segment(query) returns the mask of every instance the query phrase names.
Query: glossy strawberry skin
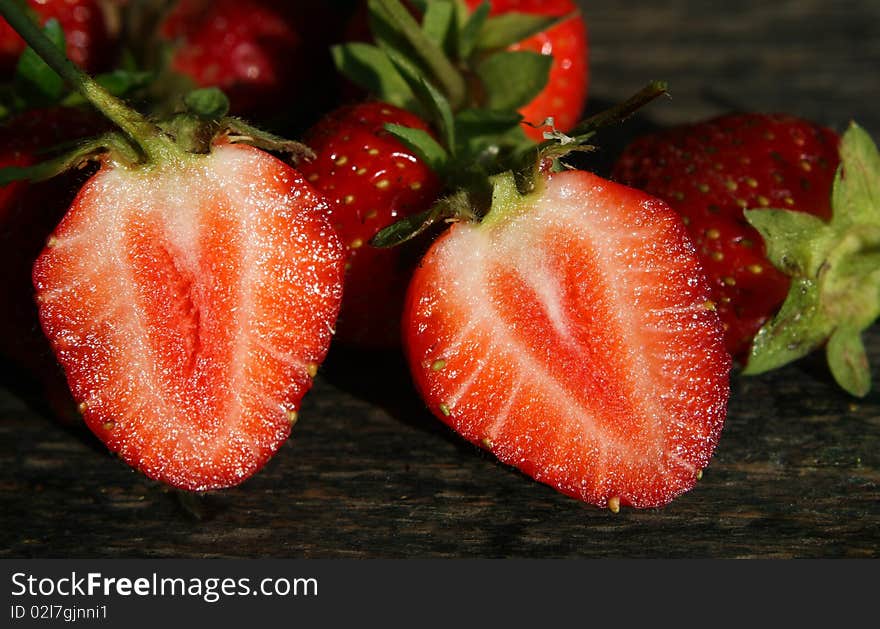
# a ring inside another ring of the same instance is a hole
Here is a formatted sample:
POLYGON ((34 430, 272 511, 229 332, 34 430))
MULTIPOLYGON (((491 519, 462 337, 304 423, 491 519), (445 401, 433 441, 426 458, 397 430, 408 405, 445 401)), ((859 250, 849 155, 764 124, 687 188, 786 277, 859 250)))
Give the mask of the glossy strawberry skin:
POLYGON ((346 277, 342 311, 338 322, 337 341, 353 347, 380 349, 399 347, 401 310, 406 287, 419 254, 409 245, 384 250, 372 247, 368 242, 379 230, 404 217, 426 210, 436 199, 441 187, 439 179, 423 162, 384 129, 384 125, 391 123, 428 131, 428 126, 418 117, 399 108, 379 102, 365 102, 340 108, 329 114, 307 132, 303 140, 316 154, 316 159, 300 163, 300 169, 312 185, 326 196, 330 205, 330 218, 347 249, 346 277))
POLYGON ((432 412, 467 440, 494 453, 499 459, 566 494, 598 506, 659 507, 693 486, 717 444, 726 411, 730 359, 723 347, 720 322, 709 301, 709 288, 680 220, 662 201, 586 173, 573 171, 552 176, 539 198, 498 221, 488 218, 480 225, 457 223, 435 242, 413 276, 404 311, 404 345, 416 386, 432 412))
POLYGON ((328 348, 341 297, 342 247, 326 220, 324 202, 295 170, 256 148, 220 144, 207 156, 194 156, 188 161, 132 170, 107 164, 85 184, 33 268, 42 328, 51 343, 89 428, 115 453, 148 476, 178 488, 197 491, 237 485, 262 467, 288 436, 300 402, 328 348))
MULTIPOLYGON (((520 109, 525 121, 539 126, 547 117, 553 117, 556 128, 564 132, 572 129, 581 118, 589 90, 589 44, 586 24, 582 16, 575 16, 545 31, 512 46, 510 50, 525 50, 546 54, 552 54, 554 58, 547 86, 532 102, 520 109)), ((578 4, 571 0, 491 0, 490 16, 513 12, 559 17, 578 11, 578 4)), ((543 140, 543 129, 526 126, 524 128, 529 136, 538 141, 543 140)), ((483 0, 467 0, 468 6, 473 9, 480 5, 483 0)))
MULTIPOLYGON (((109 56, 112 52, 113 42, 101 3, 97 0, 28 0, 27 6, 35 12, 43 23, 53 18, 58 20, 65 34, 67 54, 72 61, 91 73, 108 67, 109 56)), ((17 62, 18 58, 25 48, 25 43, 4 19, 0 19, 0 71, 6 75, 11 74, 17 62)))
POLYGON ((728 351, 742 358, 759 328, 779 309, 787 294, 790 280, 767 260, 764 244, 758 232, 746 222, 742 210, 769 207, 807 212, 827 220, 830 216, 831 187, 839 161, 838 148, 839 138, 833 131, 786 114, 730 114, 706 122, 670 129, 636 140, 619 158, 612 177, 663 199, 684 217, 712 284, 720 316, 725 326, 728 351))

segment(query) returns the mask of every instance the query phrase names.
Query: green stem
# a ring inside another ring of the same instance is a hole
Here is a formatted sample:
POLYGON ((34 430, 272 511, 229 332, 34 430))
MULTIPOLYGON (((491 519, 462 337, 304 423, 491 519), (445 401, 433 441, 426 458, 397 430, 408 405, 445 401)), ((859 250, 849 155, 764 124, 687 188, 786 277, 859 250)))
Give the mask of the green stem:
POLYGON ((590 135, 603 128, 623 121, 660 96, 668 94, 668 86, 666 82, 660 81, 654 81, 625 101, 582 121, 569 135, 576 138, 583 136, 590 135))
POLYGON ((79 92, 98 110, 123 130, 151 161, 157 160, 176 148, 172 141, 163 134, 161 130, 138 112, 128 107, 125 103, 108 92, 89 76, 69 60, 22 10, 14 0, 0 0, 0 12, 12 27, 43 60, 71 86, 79 92))
POLYGON ((417 22, 406 8, 397 0, 374 0, 378 6, 398 28, 407 41, 413 48, 420 59, 428 68, 441 86, 453 109, 458 109, 464 102, 466 94, 466 85, 464 79, 442 50, 428 37, 424 33, 417 22))

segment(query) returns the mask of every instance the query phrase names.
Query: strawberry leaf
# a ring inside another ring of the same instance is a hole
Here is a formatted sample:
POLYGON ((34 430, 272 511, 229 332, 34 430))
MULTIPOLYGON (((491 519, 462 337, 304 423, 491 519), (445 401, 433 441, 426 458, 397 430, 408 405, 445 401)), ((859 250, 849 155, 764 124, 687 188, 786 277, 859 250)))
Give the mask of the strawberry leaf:
POLYGON ((870 371, 867 356, 859 331, 844 327, 838 327, 828 340, 827 351, 828 363, 831 372, 836 381, 848 392, 857 397, 864 397, 871 389, 870 371))
POLYGON ((109 133, 98 137, 86 140, 78 144, 72 149, 54 158, 26 167, 8 167, 0 169, 0 186, 4 186, 14 181, 24 180, 34 182, 44 181, 67 171, 81 167, 84 163, 96 159, 99 155, 109 152, 119 161, 130 165, 139 163, 143 157, 121 133, 109 133))
POLYGON ((833 231, 826 223, 814 215, 796 211, 777 209, 762 209, 760 210, 746 210, 744 214, 751 225, 757 229, 763 238, 768 259, 774 266, 790 276, 800 276, 815 277, 827 253, 828 241, 834 237, 833 231))
POLYGON ((477 74, 482 82, 486 96, 486 107, 495 110, 514 110, 527 104, 536 97, 547 84, 553 59, 551 55, 544 55, 528 51, 504 51, 492 55, 481 61, 476 68, 477 74))
POLYGON ((399 140, 434 171, 439 174, 444 173, 450 158, 448 152, 428 133, 420 129, 416 129, 394 124, 386 124, 385 129, 399 140))
POLYGON ((463 182, 467 180, 467 175, 472 180, 481 176, 491 175, 511 168, 509 157, 534 147, 534 142, 527 137, 521 125, 522 116, 515 112, 494 111, 477 109, 469 109, 458 113, 455 120, 458 156, 462 162, 468 165, 465 173, 461 173, 463 182))
POLYGON ((519 130, 522 119, 522 115, 515 111, 497 111, 477 109, 466 109, 456 114, 456 128, 465 137, 481 135, 494 135, 503 134, 515 128, 519 130))
POLYGON ((428 3, 423 11, 422 30, 448 56, 454 53, 454 44, 456 12, 456 8, 453 0, 436 0, 428 3))
POLYGON ((373 35, 380 47, 387 51, 391 50, 406 59, 422 70, 424 75, 437 84, 451 104, 457 108, 465 99, 466 89, 464 78, 447 57, 443 49, 428 36, 408 10, 397 0, 369 0, 368 4, 373 35))
POLYGON ((465 220, 474 220, 468 194, 461 191, 439 201, 432 207, 424 212, 406 217, 381 230, 370 241, 371 246, 379 248, 387 248, 399 245, 414 238, 430 229, 435 225, 442 222, 453 222, 465 220))
POLYGON ((793 281, 789 294, 773 321, 773 325, 767 325, 761 328, 754 338, 751 354, 743 373, 747 375, 755 375, 778 368, 805 356, 820 347, 832 329, 816 306, 819 299, 819 286, 814 282, 802 279, 793 281))
POLYGON ((302 143, 281 137, 253 126, 240 119, 233 117, 227 117, 222 120, 219 126, 227 131, 229 142, 247 144, 268 151, 287 155, 294 163, 302 158, 314 159, 314 152, 308 147, 302 143))
POLYGON ((840 146, 842 167, 835 180, 832 196, 833 209, 840 214, 837 218, 839 223, 853 224, 868 223, 880 225, 880 157, 877 147, 866 132, 859 125, 852 124, 840 146))
POLYGON ((781 309, 755 336, 744 373, 748 375, 762 373, 796 360, 825 344, 829 367, 839 385, 854 396, 864 396, 870 388, 870 372, 860 335, 880 317, 880 169, 880 155, 868 134, 853 123, 841 140, 841 164, 836 177, 832 194, 832 219, 827 223, 808 215, 782 210, 755 210, 746 212, 746 219, 763 235, 770 262, 792 278, 790 291, 781 309))
POLYGON ((455 129, 452 110, 449 103, 440 92, 420 75, 416 73, 415 69, 407 63, 405 59, 401 58, 394 52, 388 51, 389 57, 418 100, 422 108, 426 112, 428 121, 439 131, 449 152, 454 153, 455 149, 455 129))
POLYGON ((415 103, 414 95, 404 79, 400 75, 386 53, 376 46, 362 43, 351 43, 332 47, 331 52, 337 69, 350 80, 383 101, 411 111, 415 103))
POLYGON ((554 17, 514 12, 510 12, 487 19, 483 24, 476 42, 476 50, 484 51, 504 49, 529 37, 544 31, 577 15, 576 13, 560 17, 554 17))
MULTIPOLYGON (((467 17, 464 23, 459 30, 458 43, 458 57, 463 60, 469 58, 475 49, 480 33, 488 19, 491 6, 489 2, 484 1, 467 17)), ((462 13, 466 13, 466 8, 462 13)))

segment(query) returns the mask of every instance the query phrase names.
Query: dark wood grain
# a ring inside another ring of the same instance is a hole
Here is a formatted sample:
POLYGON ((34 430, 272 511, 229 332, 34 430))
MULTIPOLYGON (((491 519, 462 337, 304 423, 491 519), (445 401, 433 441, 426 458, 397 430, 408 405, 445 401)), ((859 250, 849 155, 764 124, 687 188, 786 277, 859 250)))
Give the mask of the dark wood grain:
MULTIPOLYGON (((760 378, 733 377, 729 417, 715 457, 696 488, 663 509, 612 513, 576 502, 526 478, 457 438, 426 412, 410 387, 407 374, 397 356, 356 355, 335 350, 306 400, 293 437, 263 471, 239 488, 198 497, 181 496, 141 477, 111 456, 81 427, 66 427, 27 406, 23 386, 8 379, 0 395, 0 557, 876 557, 880 551, 880 390, 857 402, 835 389, 820 356, 760 378)), ((590 2, 585 5, 592 41, 592 92, 594 103, 618 101, 654 77, 669 80, 674 98, 655 105, 625 128, 610 134, 594 165, 601 171, 628 138, 652 126, 682 122, 736 108, 791 111, 841 129, 853 117, 877 137, 880 133, 880 2, 778 1, 774 2, 590 2)), ((869 354, 880 364, 880 331, 868 335, 869 354)))

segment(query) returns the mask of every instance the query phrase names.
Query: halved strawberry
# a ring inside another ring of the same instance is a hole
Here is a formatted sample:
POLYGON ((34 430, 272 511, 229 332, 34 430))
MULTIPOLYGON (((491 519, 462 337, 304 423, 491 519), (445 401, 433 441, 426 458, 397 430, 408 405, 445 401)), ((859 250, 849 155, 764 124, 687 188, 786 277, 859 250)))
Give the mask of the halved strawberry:
POLYGON ((19 177, 38 179, 97 160, 101 168, 84 185, 34 265, 33 276, 40 321, 90 429, 113 451, 150 477, 179 488, 199 491, 239 484, 263 466, 290 433, 300 403, 328 349, 342 295, 343 249, 326 217, 326 203, 293 168, 260 148, 302 153, 305 147, 259 131, 238 119, 227 117, 228 99, 218 90, 200 90, 184 98, 186 109, 168 120, 151 121, 103 89, 96 81, 74 66, 14 3, 3 0, 1 12, 46 63, 121 129, 82 143, 73 152, 32 168, 0 171, 0 182, 19 177))
POLYGON ((405 291, 417 258, 408 248, 380 249, 371 246, 370 241, 377 232, 397 220, 425 210, 436 200, 442 186, 436 174, 396 138, 385 130, 386 123, 427 131, 429 126, 416 116, 395 106, 379 102, 365 102, 340 108, 327 115, 306 133, 303 140, 315 153, 314 159, 304 161, 298 166, 310 183, 327 197, 330 209, 330 219, 347 249, 346 277, 343 304, 337 327, 337 340, 347 345, 365 348, 387 348, 400 346, 400 319, 405 291))
POLYGON ((33 268, 41 321, 90 429, 113 451, 149 476, 191 491, 236 485, 262 466, 289 435, 299 404, 329 346, 341 294, 342 250, 324 216, 326 205, 294 169, 253 147, 223 144, 206 156, 150 168, 124 168, 108 163, 85 185, 33 268))
POLYGON ((508 174, 497 178, 492 208, 481 223, 457 223, 436 241, 417 269, 409 289, 404 316, 404 343, 416 385, 432 412, 468 440, 494 453, 498 458, 562 492, 595 505, 649 507, 662 505, 694 486, 717 444, 726 412, 730 358, 724 349, 722 331, 699 260, 678 216, 661 201, 585 172, 568 171, 537 179, 537 190, 522 197, 508 174))

